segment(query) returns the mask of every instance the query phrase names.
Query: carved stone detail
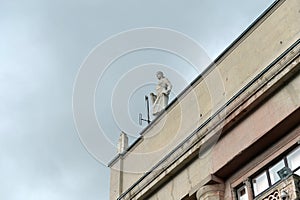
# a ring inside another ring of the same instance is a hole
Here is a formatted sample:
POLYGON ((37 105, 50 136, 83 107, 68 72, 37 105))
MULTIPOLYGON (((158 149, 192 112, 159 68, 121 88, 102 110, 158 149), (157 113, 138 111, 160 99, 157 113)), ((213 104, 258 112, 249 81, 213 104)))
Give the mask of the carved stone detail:
POLYGON ((262 200, 280 200, 280 198, 278 190, 275 190, 275 191, 265 198, 262 200))
POLYGON ((197 200, 223 200, 224 198, 225 188, 224 184, 215 184, 213 185, 206 185, 200 188, 197 193, 197 200))

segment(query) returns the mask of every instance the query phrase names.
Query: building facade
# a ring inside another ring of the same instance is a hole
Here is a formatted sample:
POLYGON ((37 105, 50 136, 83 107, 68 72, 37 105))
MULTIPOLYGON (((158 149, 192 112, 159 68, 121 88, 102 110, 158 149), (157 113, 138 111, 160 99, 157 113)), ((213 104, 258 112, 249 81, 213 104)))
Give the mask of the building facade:
POLYGON ((138 200, 201 200, 236 199, 240 200, 257 199, 300 199, 300 43, 300 0, 277 0, 195 80, 146 128, 142 132, 140 137, 130 147, 121 150, 109 165, 111 169, 111 179, 110 200, 127 200, 131 199, 138 200))

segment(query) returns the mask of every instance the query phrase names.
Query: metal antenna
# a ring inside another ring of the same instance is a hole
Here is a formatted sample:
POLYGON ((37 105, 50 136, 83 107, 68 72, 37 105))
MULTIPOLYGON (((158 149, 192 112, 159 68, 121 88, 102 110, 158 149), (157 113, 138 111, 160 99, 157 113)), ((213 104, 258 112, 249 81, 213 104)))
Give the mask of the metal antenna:
POLYGON ((139 113, 139 123, 141 126, 143 121, 149 122, 148 123, 149 125, 151 121, 150 120, 150 116, 149 103, 149 99, 147 95, 145 95, 145 100, 147 107, 147 119, 143 119, 142 115, 143 114, 139 113))

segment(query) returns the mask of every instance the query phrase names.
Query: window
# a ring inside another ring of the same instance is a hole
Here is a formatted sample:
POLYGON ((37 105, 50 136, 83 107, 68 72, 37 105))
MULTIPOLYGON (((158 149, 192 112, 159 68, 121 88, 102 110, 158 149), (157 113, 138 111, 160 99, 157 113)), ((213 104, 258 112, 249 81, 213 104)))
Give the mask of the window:
POLYGON ((264 171, 258 175, 252 178, 252 183, 254 195, 255 196, 259 195, 261 193, 279 181, 280 179, 278 172, 279 171, 285 167, 287 167, 291 169, 293 173, 294 173, 300 176, 300 148, 299 146, 291 152, 289 153, 285 156, 280 161, 273 165, 269 167, 264 171))
POLYGON ((241 186, 241 187, 237 189, 237 199, 240 200, 248 200, 248 194, 247 189, 245 185, 241 186))
POLYGON ((287 157, 288 165, 289 167, 292 171, 297 169, 298 167, 299 169, 300 163, 300 147, 298 147, 298 148, 291 152, 287 157))
POLYGON ((295 170, 295 175, 296 173, 299 177, 300 175, 300 170, 299 168, 296 172, 295 170))
POLYGON ((273 166, 269 168, 270 180, 272 185, 276 183, 276 182, 280 180, 280 178, 277 172, 283 168, 284 166, 285 168, 285 165, 284 160, 279 161, 277 164, 276 164, 273 166))
POLYGON ((267 173, 265 170, 264 172, 257 176, 252 180, 253 185, 254 193, 255 196, 267 189, 269 186, 269 182, 268 180, 267 173))

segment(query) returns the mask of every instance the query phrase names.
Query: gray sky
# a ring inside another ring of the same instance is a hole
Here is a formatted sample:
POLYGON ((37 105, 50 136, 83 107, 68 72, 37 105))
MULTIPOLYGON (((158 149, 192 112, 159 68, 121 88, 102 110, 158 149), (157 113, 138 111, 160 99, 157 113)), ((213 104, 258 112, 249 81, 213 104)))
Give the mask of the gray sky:
MULTIPOLYGON (((29 0, 25 1, 17 0, 0 0, 0 182, 0 199, 19 200, 101 200, 109 199, 109 169, 94 159, 85 149, 80 141, 74 125, 72 110, 72 98, 73 84, 80 66, 91 50, 98 44, 114 34, 134 28, 149 27, 157 27, 168 28, 184 33, 198 42, 212 59, 219 55, 252 22, 274 1, 270 0, 230 0, 226 1, 212 0, 169 1, 161 0, 148 1, 140 0, 117 1, 111 0, 102 1, 90 0, 66 0, 62 1, 54 0, 29 0)), ((187 69, 180 72, 189 82, 197 74, 184 63, 178 59, 157 51, 142 51, 125 57, 114 63, 112 75, 122 66, 126 65, 130 67, 145 63, 154 62, 173 66, 177 65, 177 71, 183 66, 187 69)), ((104 89, 96 94, 98 115, 99 119, 110 131, 108 135, 112 143, 116 143, 120 128, 116 126, 112 114, 103 117, 102 109, 110 112, 109 100, 98 94, 110 90, 104 89)), ((129 103, 129 111, 133 121, 138 111, 143 107, 143 102, 139 103, 138 109, 132 109, 134 101, 146 91, 140 90, 134 95, 129 103)), ((183 85, 173 85, 179 90, 183 85)))

